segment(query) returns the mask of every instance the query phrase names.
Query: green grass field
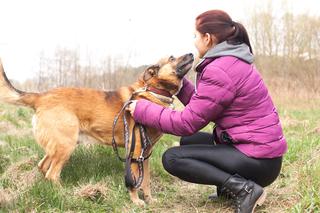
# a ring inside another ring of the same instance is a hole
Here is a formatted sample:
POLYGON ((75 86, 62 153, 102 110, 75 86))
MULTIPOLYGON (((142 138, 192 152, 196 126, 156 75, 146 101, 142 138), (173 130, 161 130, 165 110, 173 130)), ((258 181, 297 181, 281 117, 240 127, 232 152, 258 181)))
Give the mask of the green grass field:
MULTIPOLYGON (((37 164, 44 154, 42 150, 36 143, 33 138, 31 127, 32 110, 6 105, 0 105, 0 212, 232 212, 229 203, 223 200, 216 202, 209 201, 206 197, 214 191, 214 187, 187 183, 171 176, 164 171, 161 162, 162 153, 169 147, 177 142, 179 138, 168 135, 163 136, 156 146, 151 158, 152 194, 158 200, 142 209, 132 204, 124 184, 124 166, 116 157, 111 147, 96 145, 88 146, 80 145, 74 153, 62 173, 62 187, 54 185, 44 179, 37 169, 37 164)), ((267 188, 268 195, 265 204, 261 207, 256 208, 256 212, 320 212, 320 109, 310 109, 306 108, 296 109, 287 109, 279 107, 279 111, 287 140, 289 145, 289 150, 285 156, 282 171, 277 181, 267 188)), ((210 126, 204 130, 211 131, 210 126)))

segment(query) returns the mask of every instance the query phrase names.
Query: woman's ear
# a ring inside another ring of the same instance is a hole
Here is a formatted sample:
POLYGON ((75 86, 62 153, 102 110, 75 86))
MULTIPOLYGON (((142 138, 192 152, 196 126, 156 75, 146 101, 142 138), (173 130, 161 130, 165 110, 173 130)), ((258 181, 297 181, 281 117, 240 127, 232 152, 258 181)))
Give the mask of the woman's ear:
POLYGON ((207 47, 211 47, 211 35, 209 33, 205 33, 204 36, 204 41, 207 47))
POLYGON ((217 39, 214 35, 207 33, 206 32, 204 36, 205 36, 204 40, 205 38, 205 42, 207 46, 207 47, 211 47, 217 44, 217 39))

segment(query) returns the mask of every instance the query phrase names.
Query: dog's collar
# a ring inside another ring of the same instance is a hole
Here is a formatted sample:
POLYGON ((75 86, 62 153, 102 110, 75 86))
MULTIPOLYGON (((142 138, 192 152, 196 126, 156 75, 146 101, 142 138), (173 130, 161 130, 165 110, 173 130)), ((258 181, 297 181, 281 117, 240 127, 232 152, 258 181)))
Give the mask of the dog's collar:
POLYGON ((147 91, 149 91, 159 95, 167 97, 172 98, 171 92, 170 94, 168 91, 160 89, 153 87, 149 87, 151 86, 147 87, 147 91))
POLYGON ((134 91, 132 95, 139 94, 137 93, 147 92, 155 97, 161 101, 170 105, 171 108, 174 108, 173 103, 174 99, 170 93, 164 90, 159 89, 152 87, 146 86, 142 88, 140 88, 134 91), (160 92, 161 91, 163 92, 160 92))
POLYGON ((149 93, 161 101, 168 104, 172 105, 174 100, 174 99, 173 97, 169 97, 158 94, 151 91, 149 91, 149 93))

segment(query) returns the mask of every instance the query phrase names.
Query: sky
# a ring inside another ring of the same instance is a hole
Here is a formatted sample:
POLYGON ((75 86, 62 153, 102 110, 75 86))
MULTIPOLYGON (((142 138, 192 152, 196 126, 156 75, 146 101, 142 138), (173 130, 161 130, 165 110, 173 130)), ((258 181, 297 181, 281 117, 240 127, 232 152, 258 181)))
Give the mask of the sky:
POLYGON ((75 49, 79 51, 82 59, 88 56, 97 63, 107 56, 116 57, 121 56, 125 59, 124 63, 136 66, 154 63, 160 58, 167 55, 180 55, 191 52, 196 53, 194 46, 194 23, 195 17, 206 10, 215 9, 221 9, 227 12, 234 21, 244 22, 250 16, 250 12, 259 8, 261 3, 266 4, 271 2, 276 11, 282 11, 284 2, 293 13, 308 13, 314 15, 320 15, 320 7, 317 0, 288 0, 284 1, 276 0, 222 0, 109 0, 0 0, 0 57, 4 66, 7 76, 11 79, 22 82, 27 79, 35 76, 39 68, 39 60, 41 54, 47 57, 52 57, 57 47, 75 49))

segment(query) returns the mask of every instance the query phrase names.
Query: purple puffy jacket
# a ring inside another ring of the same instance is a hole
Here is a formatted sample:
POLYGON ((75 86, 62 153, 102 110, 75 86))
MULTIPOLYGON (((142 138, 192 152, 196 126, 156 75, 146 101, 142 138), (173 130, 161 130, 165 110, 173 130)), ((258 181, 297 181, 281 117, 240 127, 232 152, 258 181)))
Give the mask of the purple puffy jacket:
POLYGON ((287 151, 287 145, 282 130, 278 114, 265 85, 260 75, 252 64, 254 58, 245 44, 237 45, 231 45, 223 42, 208 51, 203 60, 196 66, 197 76, 196 87, 194 87, 190 81, 184 79, 182 88, 177 96, 181 102, 186 106, 182 111, 177 111, 157 105, 146 100, 139 100, 134 111, 134 120, 142 124, 159 129, 163 132, 181 136, 187 136, 195 133, 212 121, 216 124, 215 132, 218 143, 232 143, 239 150, 250 157, 261 158, 272 158, 281 156, 287 151))

